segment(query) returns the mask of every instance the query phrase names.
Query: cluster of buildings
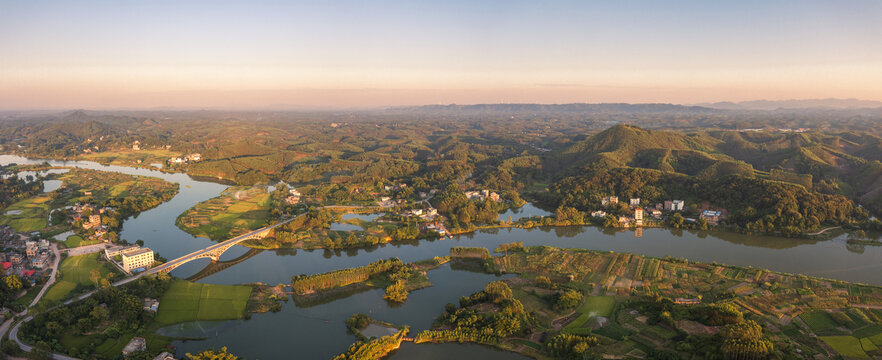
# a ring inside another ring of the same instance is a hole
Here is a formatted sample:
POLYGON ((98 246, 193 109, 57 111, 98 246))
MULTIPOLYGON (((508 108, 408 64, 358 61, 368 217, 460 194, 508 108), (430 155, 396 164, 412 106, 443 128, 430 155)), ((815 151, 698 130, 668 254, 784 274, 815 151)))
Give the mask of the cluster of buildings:
POLYGON ((387 196, 379 197, 378 204, 381 207, 392 207, 400 205, 404 205, 405 201, 404 199, 392 199, 391 197, 387 196))
POLYGON ((438 216, 437 208, 430 207, 426 209, 417 209, 405 210, 400 214, 405 217, 418 217, 423 220, 430 221, 435 220, 438 216))
MULTIPOLYGON (((628 204, 633 210, 633 216, 620 216, 617 220, 622 226, 627 227, 632 223, 638 226, 643 226, 644 220, 650 217, 659 221, 663 215, 662 211, 683 211, 685 208, 685 200, 667 200, 657 204, 653 207, 641 207, 641 198, 630 198, 628 204)), ((700 218, 705 220, 712 225, 716 225, 724 216, 723 212, 714 210, 705 210, 701 212, 700 218)), ((619 204, 619 198, 615 196, 602 197, 601 202, 603 206, 610 206, 619 204)), ((601 210, 591 211, 591 216, 597 218, 607 217, 607 212, 601 210)), ((686 221, 691 222, 697 221, 692 218, 687 218, 686 221)))
POLYGON ((294 205, 298 204, 301 200, 301 193, 297 190, 293 188, 289 189, 289 194, 290 195, 285 198, 285 202, 290 205, 294 205))
POLYGON ((193 153, 182 156, 170 158, 168 161, 171 164, 181 164, 201 161, 201 153, 193 153))
MULTIPOLYGON (((102 214, 108 214, 113 211, 113 208, 108 207, 98 208, 90 204, 82 204, 78 203, 71 207, 73 221, 82 221, 82 228, 85 230, 93 230, 92 234, 88 236, 91 239, 101 239, 108 231, 108 227, 102 224, 102 214)), ((105 237, 104 241, 108 241, 105 237)))
POLYGON ((489 198, 494 201, 498 202, 502 201, 500 195, 495 192, 490 191, 485 189, 485 190, 466 191, 465 194, 468 199, 473 200, 484 200, 489 198))
POLYGON ((112 246, 105 248, 105 256, 108 260, 126 273, 139 272, 147 269, 154 264, 154 252, 148 248, 142 248, 136 244, 132 246, 112 246), (115 260, 118 255, 120 260, 115 260))
POLYGON ((3 275, 16 275, 34 282, 34 279, 47 273, 51 270, 51 265, 53 258, 52 252, 50 250, 50 244, 48 240, 33 241, 26 235, 15 231, 7 226, 0 226, 0 244, 2 244, 2 252, 0 252, 0 265, 3 275))
POLYGON ((399 183, 401 184, 391 185, 385 185, 384 188, 385 191, 398 191, 407 187, 407 184, 403 183, 399 183))
POLYGON ((448 231, 444 224, 442 220, 436 220, 431 222, 421 223, 420 226, 420 231, 424 233, 433 232, 437 233, 440 237, 448 236, 448 231))
POLYGON ((143 300, 144 304, 143 309, 154 314, 158 313, 159 304, 160 304, 159 300, 151 298, 144 298, 143 300))
MULTIPOLYGON (((142 337, 133 337, 125 346, 122 351, 123 357, 126 358, 131 354, 139 352, 147 351, 146 339, 142 337)), ((174 354, 167 352, 162 352, 153 358, 153 360, 175 360, 174 354)))

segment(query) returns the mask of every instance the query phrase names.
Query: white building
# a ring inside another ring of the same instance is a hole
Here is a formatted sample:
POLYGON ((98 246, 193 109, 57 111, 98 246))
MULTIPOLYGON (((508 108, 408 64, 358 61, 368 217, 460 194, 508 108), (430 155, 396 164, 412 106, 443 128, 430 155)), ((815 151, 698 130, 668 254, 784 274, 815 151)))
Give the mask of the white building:
POLYGON ((130 272, 135 269, 142 268, 146 268, 152 265, 154 261, 154 252, 148 248, 144 248, 137 251, 124 254, 121 255, 123 269, 128 272, 130 272))
POLYGON ((640 198, 630 198, 629 204, 631 205, 629 206, 640 206, 640 198))
POLYGON ((140 250, 140 246, 136 245, 131 246, 110 246, 105 249, 105 256, 109 259, 114 257, 114 256, 131 253, 140 250))
POLYGON ((673 200, 672 203, 672 210, 675 211, 682 211, 684 208, 685 202, 682 200, 673 200))
POLYGON ((604 197, 602 200, 602 204, 603 206, 612 205, 618 204, 618 197, 614 196, 609 196, 611 197, 604 197))

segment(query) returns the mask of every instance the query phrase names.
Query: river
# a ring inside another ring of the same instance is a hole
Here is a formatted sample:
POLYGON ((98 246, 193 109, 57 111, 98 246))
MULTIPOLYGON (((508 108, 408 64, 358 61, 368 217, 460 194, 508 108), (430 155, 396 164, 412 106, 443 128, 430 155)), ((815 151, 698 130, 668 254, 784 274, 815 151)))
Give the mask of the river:
MULTIPOLYGON (((455 246, 480 246, 492 249, 503 243, 522 240, 526 246, 540 245, 626 252, 659 257, 670 256, 698 261, 767 268, 778 271, 805 274, 878 285, 882 285, 882 247, 848 245, 844 234, 822 241, 714 232, 696 232, 646 228, 638 238, 634 231, 615 232, 592 227, 551 228, 487 230, 443 240, 428 240, 347 251, 303 250, 264 251, 229 268, 198 280, 205 283, 234 284, 253 282, 272 284, 289 282, 292 275, 317 273, 366 264, 379 259, 397 257, 406 262, 450 254, 449 249, 455 246)), ((329 358, 343 351, 356 338, 346 333, 344 319, 355 313, 366 313, 379 320, 410 325, 413 332, 426 329, 447 303, 456 303, 460 297, 472 293, 498 277, 452 268, 447 265, 428 273, 430 280, 435 286, 413 292, 405 304, 398 306, 389 304, 382 298, 382 289, 374 289, 322 304, 296 304, 290 300, 279 313, 257 314, 250 319, 163 330, 168 333, 192 336, 195 330, 207 339, 198 341, 176 342, 179 355, 212 347, 226 346, 234 353, 248 358, 285 359, 293 354, 310 359, 329 358)), ((158 177, 181 185, 179 194, 169 202, 125 220, 121 237, 132 242, 140 238, 152 249, 171 259, 212 244, 211 240, 191 236, 174 226, 176 216, 195 204, 220 194, 227 186, 193 179, 184 174, 75 161, 49 161, 51 165, 79 167, 158 177)), ((429 345, 407 344, 389 358, 394 359, 427 358, 431 356, 496 359, 520 357, 480 346, 459 344, 429 345)), ((173 275, 186 278, 196 273, 210 262, 206 259, 191 262, 173 271, 173 275)), ((44 161, 1 155, 0 164, 17 163, 40 163, 44 161)), ((247 248, 236 246, 223 255, 221 261, 234 259, 246 253, 247 248)), ((502 216, 540 213, 542 209, 530 208, 502 216)))

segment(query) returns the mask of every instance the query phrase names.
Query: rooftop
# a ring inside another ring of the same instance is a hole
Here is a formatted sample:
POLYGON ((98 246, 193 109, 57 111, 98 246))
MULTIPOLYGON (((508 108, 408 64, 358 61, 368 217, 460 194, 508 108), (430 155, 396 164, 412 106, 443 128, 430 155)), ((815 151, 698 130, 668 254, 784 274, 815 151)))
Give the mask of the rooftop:
POLYGON ((121 255, 124 257, 132 257, 140 255, 145 253, 152 252, 152 250, 148 248, 142 248, 142 249, 128 253, 124 254, 121 255))

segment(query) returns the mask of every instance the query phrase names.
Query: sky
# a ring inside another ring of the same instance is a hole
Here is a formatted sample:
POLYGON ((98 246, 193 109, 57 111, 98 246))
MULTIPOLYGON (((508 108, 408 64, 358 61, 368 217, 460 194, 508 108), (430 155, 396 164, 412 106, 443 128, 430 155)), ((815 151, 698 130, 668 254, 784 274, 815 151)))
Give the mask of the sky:
POLYGON ((218 1, 34 1, 0 0, 0 109, 263 108, 356 108, 429 104, 614 102, 695 104, 701 102, 825 98, 882 99, 882 0, 724 1, 517 1, 444 0, 440 1, 218 1))

